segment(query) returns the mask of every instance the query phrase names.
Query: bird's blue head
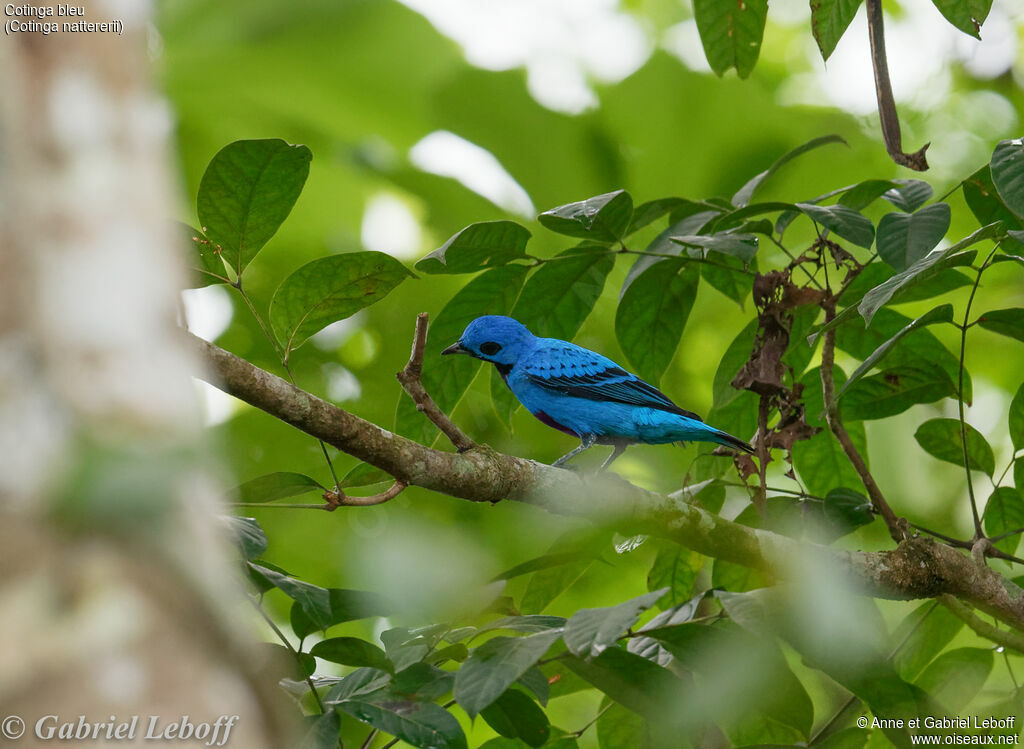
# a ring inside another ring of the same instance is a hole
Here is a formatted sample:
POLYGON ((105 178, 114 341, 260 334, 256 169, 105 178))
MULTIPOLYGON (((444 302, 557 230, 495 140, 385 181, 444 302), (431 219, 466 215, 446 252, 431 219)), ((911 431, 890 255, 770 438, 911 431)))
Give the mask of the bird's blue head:
POLYGON ((441 352, 443 355, 454 354, 466 354, 502 366, 511 367, 533 342, 535 337, 527 328, 516 320, 505 316, 487 315, 475 319, 467 327, 458 341, 441 352))

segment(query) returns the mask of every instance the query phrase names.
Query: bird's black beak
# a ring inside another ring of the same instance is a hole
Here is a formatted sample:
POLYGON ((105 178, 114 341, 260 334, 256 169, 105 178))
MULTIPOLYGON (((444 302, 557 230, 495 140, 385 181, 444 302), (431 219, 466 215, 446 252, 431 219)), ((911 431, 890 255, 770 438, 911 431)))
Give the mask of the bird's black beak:
POLYGON ((444 349, 441 353, 441 355, 464 354, 470 354, 470 351, 462 345, 461 341, 457 341, 457 342, 444 349))

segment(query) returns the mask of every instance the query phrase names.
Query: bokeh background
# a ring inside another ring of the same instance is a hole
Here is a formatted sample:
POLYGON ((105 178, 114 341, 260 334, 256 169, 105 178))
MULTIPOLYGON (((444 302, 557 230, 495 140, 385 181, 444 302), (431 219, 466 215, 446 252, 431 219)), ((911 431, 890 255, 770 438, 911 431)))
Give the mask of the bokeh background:
MULTIPOLYGON (((219 148, 237 139, 275 137, 310 146, 314 155, 309 180, 290 217, 247 272, 248 291, 264 312, 279 281, 304 263, 326 254, 373 248, 411 264, 469 223, 510 216, 535 232, 529 252, 547 257, 568 245, 534 221, 541 210, 619 188, 629 189, 637 202, 672 195, 694 199, 730 194, 789 149, 816 136, 838 132, 850 146, 830 146, 789 166, 766 186, 763 197, 796 201, 869 178, 917 177, 891 163, 880 141, 863 8, 826 65, 811 38, 806 1, 773 1, 759 63, 749 80, 713 76, 705 63, 690 4, 676 0, 348 0, 219 0, 164 0, 148 42, 156 72, 174 110, 180 171, 180 219, 195 223, 194 199, 203 169, 219 148)), ((509 503, 482 507, 412 488, 388 505, 327 513, 271 508, 252 510, 271 539, 266 558, 316 585, 380 590, 409 603, 406 619, 342 625, 337 635, 440 620, 471 607, 494 574, 543 552, 580 523, 509 503)), ((1016 0, 996 0, 978 42, 950 27, 928 0, 886 0, 889 61, 908 151, 930 141, 928 180, 939 197, 987 161, 998 139, 1020 136, 1024 119, 1024 7, 1016 0)), ((383 302, 321 333, 292 356, 298 384, 373 422, 391 426, 400 389, 393 375, 407 359, 416 312, 438 313, 465 278, 429 276, 403 284, 383 302)), ((870 463, 894 507, 922 524, 956 534, 970 526, 961 470, 929 458, 911 438, 917 425, 932 415, 953 415, 954 402, 916 407, 896 418, 867 423, 870 463)), ((225 456, 223 482, 229 486, 274 471, 299 471, 330 482, 317 442, 197 382, 204 395, 210 451, 225 456)), ((703 414, 710 408, 713 375, 724 350, 753 314, 703 283, 678 352, 660 386, 683 406, 703 414)), ((968 359, 976 397, 968 418, 993 444, 1001 468, 1012 453, 1005 427, 1006 407, 1024 372, 1012 341, 978 330, 969 339, 968 359)), ((453 415, 470 435, 505 452, 550 462, 575 443, 517 410, 508 431, 490 408, 490 372, 483 372, 453 415)), ((219 286, 184 293, 191 330, 277 373, 277 358, 239 299, 219 286)), ((640 593, 655 550, 642 546, 592 566, 548 609, 552 614, 614 603, 640 593)), ((696 450, 665 446, 633 448, 616 465, 616 471, 641 484, 667 491, 681 486, 696 450)), ((620 262, 576 341, 624 362, 613 333, 616 302, 629 263, 620 262)), ((979 308, 1024 306, 1024 294, 1008 262, 987 272, 979 308)), ((594 714, 592 695, 553 702, 551 721, 571 727, 594 714)), ((956 191, 950 240, 978 226, 956 191)), ((886 534, 873 526, 842 542, 857 548, 885 548, 886 534)), ((893 621, 906 614, 909 604, 883 604, 883 613, 893 621)), ((728 501, 723 513, 733 517, 746 503, 742 492, 728 501)), ((271 596, 269 608, 286 621, 288 600, 271 596)), ((340 474, 356 462, 332 451, 340 474)))

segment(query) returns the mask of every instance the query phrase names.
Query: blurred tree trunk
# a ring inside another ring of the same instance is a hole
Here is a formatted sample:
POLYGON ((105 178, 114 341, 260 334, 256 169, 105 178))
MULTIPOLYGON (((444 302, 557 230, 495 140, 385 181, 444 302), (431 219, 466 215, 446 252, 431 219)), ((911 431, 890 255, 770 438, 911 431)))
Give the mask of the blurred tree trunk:
MULTIPOLYGON (((166 152, 173 121, 164 101, 152 92, 147 76, 145 3, 120 4, 125 34, 14 34, 0 42, 4 89, 0 102, 0 358, 0 633, 0 706, 28 724, 21 746, 34 746, 34 722, 51 713, 63 721, 141 718, 137 744, 150 714, 168 723, 187 715, 194 724, 238 714, 230 745, 252 747, 289 745, 272 681, 255 676, 256 659, 248 652, 256 628, 219 529, 214 482, 205 477, 199 447, 199 412, 190 376, 194 365, 176 330, 177 292, 182 273, 169 220, 175 198, 166 152)), ((87 7, 87 20, 105 20, 106 4, 87 7)))

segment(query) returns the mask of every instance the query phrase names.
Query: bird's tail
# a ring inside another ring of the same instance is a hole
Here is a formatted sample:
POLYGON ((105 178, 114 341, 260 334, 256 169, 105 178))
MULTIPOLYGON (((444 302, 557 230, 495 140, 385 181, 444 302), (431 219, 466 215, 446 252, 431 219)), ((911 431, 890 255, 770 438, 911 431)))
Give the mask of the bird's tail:
POLYGON ((712 434, 712 441, 725 446, 736 448, 750 454, 756 452, 750 444, 738 438, 719 430, 715 430, 712 434))

